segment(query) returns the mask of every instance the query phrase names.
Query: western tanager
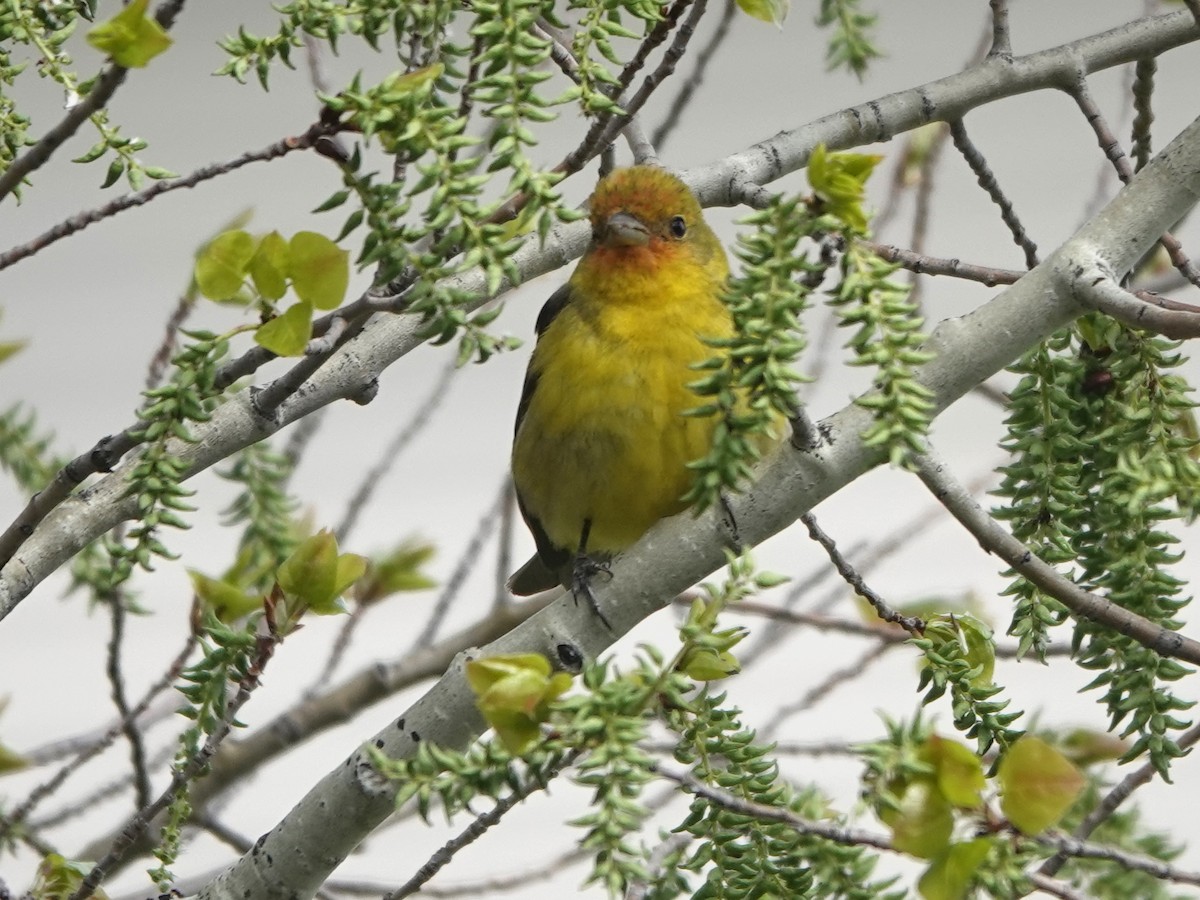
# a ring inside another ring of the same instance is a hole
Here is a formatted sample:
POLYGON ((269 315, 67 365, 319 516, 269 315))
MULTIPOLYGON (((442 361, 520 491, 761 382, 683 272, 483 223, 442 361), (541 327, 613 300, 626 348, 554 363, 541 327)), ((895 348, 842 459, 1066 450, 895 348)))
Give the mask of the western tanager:
POLYGON ((537 544, 537 554, 508 580, 513 593, 524 596, 561 584, 578 590, 589 567, 632 544, 658 519, 681 512, 693 476, 686 464, 708 453, 716 419, 683 416, 703 401, 687 386, 701 375, 691 367, 716 353, 703 339, 731 335, 731 318, 719 295, 729 271, 725 253, 687 185, 658 167, 637 166, 612 172, 599 183, 589 203, 593 240, 566 284, 549 298, 536 321, 537 343, 528 368, 516 418, 512 471, 520 508, 537 544))

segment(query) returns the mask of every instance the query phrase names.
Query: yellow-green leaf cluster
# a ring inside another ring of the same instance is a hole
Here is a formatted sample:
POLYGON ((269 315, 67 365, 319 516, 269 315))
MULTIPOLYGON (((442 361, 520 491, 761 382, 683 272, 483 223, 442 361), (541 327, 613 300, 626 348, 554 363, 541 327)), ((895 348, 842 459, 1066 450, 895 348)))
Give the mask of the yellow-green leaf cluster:
POLYGON ((821 211, 840 220, 850 234, 867 234, 869 217, 863 206, 866 182, 875 167, 884 158, 878 155, 851 153, 830 153, 822 143, 813 150, 808 163, 808 179, 815 195, 822 207, 821 211))
POLYGON ((339 554, 336 538, 327 530, 323 530, 300 542, 289 558, 280 566, 277 575, 279 587, 287 598, 297 605, 292 607, 291 618, 298 618, 298 610, 310 610, 320 616, 344 612, 345 608, 340 599, 342 594, 364 574, 367 564, 365 557, 354 554, 339 554))
POLYGON ((425 590, 436 586, 436 582, 421 569, 437 552, 432 544, 413 540, 406 540, 382 557, 371 559, 365 576, 357 583, 354 595, 356 600, 363 604, 377 603, 397 593, 425 590))
POLYGON ((265 312, 271 312, 290 286, 300 301, 255 329, 255 341, 280 357, 302 355, 312 333, 312 320, 315 310, 333 310, 343 302, 349 282, 349 254, 324 235, 308 231, 298 232, 288 241, 276 231, 258 238, 240 228, 219 234, 197 256, 194 272, 196 286, 202 295, 217 302, 258 303, 265 312))
POLYGON ((756 19, 781 27, 787 16, 790 9, 790 0, 737 0, 738 7, 748 15, 756 19))
POLYGON ((88 43, 108 56, 116 65, 126 68, 139 68, 147 66, 150 60, 166 50, 171 45, 172 40, 154 18, 147 15, 148 0, 133 0, 111 19, 92 28, 87 35, 88 43))
POLYGON ((506 749, 515 754, 521 753, 538 737, 540 724, 548 717, 550 703, 566 692, 571 684, 571 676, 565 673, 553 673, 549 661, 539 653, 493 656, 467 662, 466 670, 468 683, 475 694, 477 706, 506 749))
POLYGON ((263 607, 263 599, 261 595, 244 591, 235 582, 225 579, 215 579, 193 569, 188 569, 194 592, 203 609, 212 613, 220 621, 226 623, 235 621, 263 607))
MULTIPOLYGON (((38 868, 37 875, 31 894, 32 900, 67 900, 75 894, 93 868, 92 864, 70 860, 57 853, 50 853, 44 857, 38 868)), ((102 890, 96 889, 84 900, 106 900, 107 896, 102 890)))

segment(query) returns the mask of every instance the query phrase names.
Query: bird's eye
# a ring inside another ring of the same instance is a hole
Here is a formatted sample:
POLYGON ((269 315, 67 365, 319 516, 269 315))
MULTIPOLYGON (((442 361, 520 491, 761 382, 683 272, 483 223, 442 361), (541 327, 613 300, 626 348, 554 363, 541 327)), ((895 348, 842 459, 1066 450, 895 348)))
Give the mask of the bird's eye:
POLYGON ((684 237, 687 231, 687 224, 683 217, 679 216, 674 216, 669 223, 670 233, 676 238, 680 238, 684 237))

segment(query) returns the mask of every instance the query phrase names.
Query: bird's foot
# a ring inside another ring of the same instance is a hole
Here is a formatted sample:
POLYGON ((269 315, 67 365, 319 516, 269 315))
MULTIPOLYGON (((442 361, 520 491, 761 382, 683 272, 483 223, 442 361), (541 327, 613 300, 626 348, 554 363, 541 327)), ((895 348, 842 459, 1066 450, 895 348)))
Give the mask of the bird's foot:
POLYGON ((571 591, 577 605, 582 597, 591 609, 609 631, 613 630, 610 622, 599 608, 594 594, 591 588, 591 580, 598 576, 603 576, 606 580, 612 577, 608 561, 598 560, 584 554, 576 557, 571 579, 571 591))

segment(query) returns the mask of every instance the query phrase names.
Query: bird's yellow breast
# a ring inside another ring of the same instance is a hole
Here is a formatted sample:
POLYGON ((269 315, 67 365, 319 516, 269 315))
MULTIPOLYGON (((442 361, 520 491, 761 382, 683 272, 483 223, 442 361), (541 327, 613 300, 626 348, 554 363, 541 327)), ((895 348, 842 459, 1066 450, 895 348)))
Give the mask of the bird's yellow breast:
MULTIPOLYGON (((680 512, 692 477, 685 464, 707 453, 716 421, 682 415, 703 401, 686 386, 701 376, 690 367, 711 357, 715 352, 703 339, 730 334, 729 316, 718 295, 725 266, 718 266, 626 266, 623 277, 589 284, 589 267, 582 267, 571 280, 572 297, 540 337, 529 370, 537 382, 514 442, 513 471, 525 507, 556 546, 576 551, 585 520, 591 520, 587 549, 590 553, 613 553, 635 542, 657 519, 680 512)), ((610 260, 590 260, 611 270, 610 260)))

